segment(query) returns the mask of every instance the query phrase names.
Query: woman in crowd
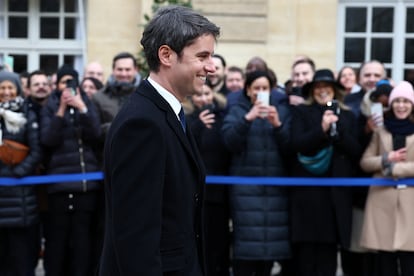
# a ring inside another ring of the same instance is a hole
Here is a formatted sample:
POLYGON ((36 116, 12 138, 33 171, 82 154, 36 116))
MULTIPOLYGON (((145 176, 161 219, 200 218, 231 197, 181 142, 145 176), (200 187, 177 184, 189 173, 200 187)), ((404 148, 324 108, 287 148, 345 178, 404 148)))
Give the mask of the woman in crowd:
MULTIPOLYGON (((292 111, 291 144, 297 156, 292 166, 292 175, 298 177, 352 177, 355 172, 362 150, 357 138, 356 120, 352 112, 345 107, 342 102, 344 94, 342 85, 336 82, 331 70, 323 69, 315 72, 312 82, 305 84, 302 91, 306 100, 304 104, 294 107, 292 111)), ((336 276, 338 246, 348 248, 350 241, 352 210, 352 200, 350 187, 326 186, 317 186, 317 181, 315 185, 304 187, 291 187, 291 205, 293 256, 292 266, 296 270, 295 275, 302 276, 314 275, 327 276, 336 276)))
MULTIPOLYGON (((227 175, 228 173, 230 158, 230 154, 225 147, 221 134, 221 130, 224 114, 225 106, 218 103, 214 96, 219 94, 214 92, 209 83, 204 84, 202 92, 198 92, 191 97, 191 102, 194 108, 193 112, 187 115, 187 119, 188 125, 191 129, 206 167, 206 173, 209 175, 227 175)), ((206 185, 205 200, 205 225, 206 265, 206 276, 229 276, 230 260, 229 262, 230 248, 229 217, 228 196, 228 185, 206 185)))
MULTIPOLYGON (((414 209, 414 187, 402 185, 394 186, 370 186, 367 197, 361 242, 361 246, 374 250, 378 250, 376 271, 378 276, 414 275, 414 218, 412 213, 414 209)), ((384 115, 384 126, 380 126, 375 129, 369 145, 365 151, 361 161, 361 168, 367 172, 373 173, 375 177, 386 177, 399 178, 414 177, 414 90, 410 83, 403 81, 392 90, 388 100, 390 109, 384 115)))
MULTIPOLYGON (((50 95, 46 106, 42 109, 41 120, 41 142, 49 153, 48 159, 50 160, 46 166, 47 174, 65 174, 94 172, 101 169, 93 148, 100 136, 100 122, 96 112, 94 106, 85 93, 78 88, 78 74, 71 66, 63 65, 57 72, 57 89, 50 95)), ((46 241, 44 262, 47 275, 70 275, 85 276, 92 275, 93 257, 93 241, 98 238, 94 232, 96 212, 102 212, 98 207, 97 203, 100 197, 99 190, 102 189, 101 182, 94 180, 65 181, 67 179, 62 179, 47 187, 48 198, 48 211, 45 226, 45 235, 46 241)))
MULTIPOLYGON (((222 131, 224 142, 232 154, 230 174, 241 176, 287 176, 287 170, 283 154, 287 148, 289 129, 288 106, 275 103, 279 100, 270 95, 272 80, 266 71, 254 71, 247 74, 243 94, 239 97, 239 102, 230 109, 224 120, 222 131), (270 98, 270 104, 265 104, 264 100, 257 100, 260 93, 270 98)), ((230 200, 231 216, 233 224, 233 271, 235 276, 269 276, 274 262, 290 258, 289 227, 288 196, 286 187, 262 185, 238 185, 230 185, 230 200)))
MULTIPOLYGON (((23 94, 18 75, 7 71, 1 71, 0 77, 0 177, 23 177, 33 174, 36 167, 41 158, 41 150, 39 140, 39 132, 36 113, 29 109, 25 110, 23 103, 23 94)), ((38 253, 35 249, 37 244, 36 234, 36 226, 39 221, 35 188, 31 184, 21 186, 0 186, 0 275, 26 276, 33 273, 33 261, 37 260, 38 253)))
POLYGON ((94 94, 104 87, 103 86, 102 82, 97 79, 93 77, 85 77, 82 81, 80 85, 80 87, 86 94, 89 98, 92 98, 93 94, 94 94))
POLYGON ((343 66, 338 73, 337 80, 344 88, 344 89, 347 95, 348 94, 360 91, 361 87, 358 84, 357 74, 355 70, 355 69, 349 66, 343 66))

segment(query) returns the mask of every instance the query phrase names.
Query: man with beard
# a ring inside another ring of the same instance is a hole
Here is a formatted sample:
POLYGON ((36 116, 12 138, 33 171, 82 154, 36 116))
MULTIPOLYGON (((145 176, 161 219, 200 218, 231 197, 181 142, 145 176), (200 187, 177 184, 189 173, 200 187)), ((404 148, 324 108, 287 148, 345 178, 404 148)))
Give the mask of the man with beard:
POLYGON ((223 56, 222 56, 218 54, 214 54, 213 56, 213 60, 215 65, 215 70, 217 70, 213 73, 209 73, 207 77, 212 86, 215 93, 219 93, 225 96, 230 92, 226 86, 225 82, 226 74, 226 62, 223 56))

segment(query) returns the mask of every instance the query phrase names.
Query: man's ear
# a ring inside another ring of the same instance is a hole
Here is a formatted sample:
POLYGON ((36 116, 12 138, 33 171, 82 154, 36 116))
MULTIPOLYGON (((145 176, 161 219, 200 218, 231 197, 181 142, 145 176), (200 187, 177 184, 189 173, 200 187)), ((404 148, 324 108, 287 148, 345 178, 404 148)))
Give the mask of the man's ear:
POLYGON ((170 67, 173 61, 173 59, 176 55, 174 51, 167 45, 161 45, 158 51, 158 55, 160 60, 160 64, 163 65, 168 66, 170 67))

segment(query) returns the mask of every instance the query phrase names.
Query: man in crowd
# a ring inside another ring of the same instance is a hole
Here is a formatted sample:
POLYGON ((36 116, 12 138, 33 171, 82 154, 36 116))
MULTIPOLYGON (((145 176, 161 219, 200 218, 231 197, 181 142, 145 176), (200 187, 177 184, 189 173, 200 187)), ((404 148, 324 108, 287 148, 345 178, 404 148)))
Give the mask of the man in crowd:
POLYGON ((229 93, 229 91, 225 84, 226 72, 226 62, 223 56, 222 56, 218 54, 214 54, 213 56, 213 60, 215 65, 215 72, 208 75, 207 77, 210 82, 211 86, 213 87, 213 91, 222 95, 225 96, 229 93))
POLYGON ((104 71, 102 66, 99 62, 95 61, 94 61, 92 62, 91 62, 85 67, 84 78, 88 77, 92 77, 95 78, 101 82, 104 83, 104 71))
POLYGON ((313 78, 316 69, 315 64, 313 60, 305 56, 299 56, 294 62, 292 66, 291 77, 291 89, 286 91, 289 96, 289 103, 292 105, 298 105, 304 102, 304 99, 301 92, 303 86, 307 83, 311 82, 313 78))
POLYGON ((126 52, 122 52, 113 57, 112 68, 112 73, 105 87, 100 91, 94 94, 92 100, 96 106, 100 118, 103 137, 106 135, 112 121, 125 101, 137 87, 141 81, 141 77, 138 71, 138 66, 135 57, 131 54, 126 52))

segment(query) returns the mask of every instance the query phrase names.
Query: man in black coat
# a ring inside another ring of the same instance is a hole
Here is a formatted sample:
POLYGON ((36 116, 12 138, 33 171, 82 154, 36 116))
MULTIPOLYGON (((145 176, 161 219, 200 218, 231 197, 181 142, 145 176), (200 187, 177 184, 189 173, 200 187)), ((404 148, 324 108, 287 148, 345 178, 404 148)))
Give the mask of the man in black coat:
POLYGON ((149 78, 141 83, 137 90, 124 105, 112 123, 106 142, 104 153, 105 192, 106 196, 105 238, 100 268, 100 275, 179 275, 192 276, 203 275, 202 220, 201 213, 205 175, 201 160, 189 128, 185 126, 180 102, 187 96, 201 90, 207 75, 215 70, 212 56, 219 28, 202 16, 187 8, 176 6, 169 6, 159 10, 145 29, 141 40, 150 70, 149 78))

